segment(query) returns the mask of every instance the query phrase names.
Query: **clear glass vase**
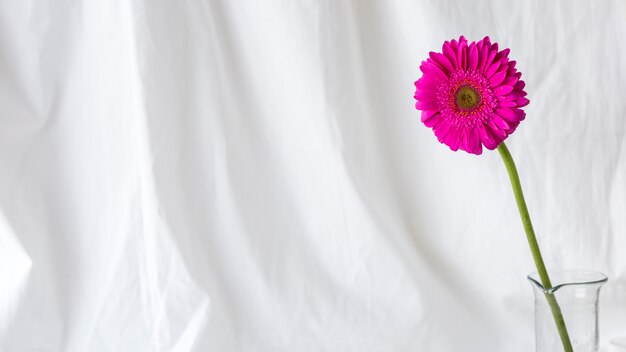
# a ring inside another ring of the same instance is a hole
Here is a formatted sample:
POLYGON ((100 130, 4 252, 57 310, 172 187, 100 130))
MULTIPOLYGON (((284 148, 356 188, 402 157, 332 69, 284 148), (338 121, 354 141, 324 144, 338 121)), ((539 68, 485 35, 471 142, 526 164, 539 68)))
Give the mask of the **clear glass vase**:
POLYGON ((535 328, 536 352, 564 352, 564 346, 556 324, 552 309, 548 303, 550 296, 554 297, 560 308, 574 352, 597 352, 599 344, 598 323, 598 301, 600 289, 607 280, 606 276, 600 272, 590 271, 574 270, 572 271, 551 272, 550 277, 553 285, 552 289, 545 289, 536 273, 529 274, 528 278, 532 285, 535 299, 535 328))

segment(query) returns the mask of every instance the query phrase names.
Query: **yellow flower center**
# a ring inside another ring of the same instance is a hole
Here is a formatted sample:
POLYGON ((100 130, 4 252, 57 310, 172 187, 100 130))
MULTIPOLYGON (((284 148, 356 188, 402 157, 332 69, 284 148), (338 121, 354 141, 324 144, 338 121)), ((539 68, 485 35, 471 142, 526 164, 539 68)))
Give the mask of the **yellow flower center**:
POLYGON ((457 107, 463 110, 467 110, 476 108, 479 104, 481 99, 479 93, 474 89, 468 85, 464 85, 458 89, 455 96, 455 100, 457 107))

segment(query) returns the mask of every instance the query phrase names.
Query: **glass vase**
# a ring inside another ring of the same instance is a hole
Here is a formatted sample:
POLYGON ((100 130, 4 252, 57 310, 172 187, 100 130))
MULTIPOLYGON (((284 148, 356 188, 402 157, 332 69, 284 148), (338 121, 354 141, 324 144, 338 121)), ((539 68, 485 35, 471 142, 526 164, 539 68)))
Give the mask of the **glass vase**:
POLYGON ((564 352, 564 346, 557 328, 551 307, 548 303, 549 296, 554 296, 560 308, 571 343, 574 352, 597 352, 599 344, 598 321, 598 301, 600 289, 607 280, 606 276, 600 272, 577 270, 570 271, 550 272, 550 278, 554 287, 547 289, 542 285, 537 273, 529 274, 528 278, 532 285, 535 299, 535 330, 536 352, 564 352))

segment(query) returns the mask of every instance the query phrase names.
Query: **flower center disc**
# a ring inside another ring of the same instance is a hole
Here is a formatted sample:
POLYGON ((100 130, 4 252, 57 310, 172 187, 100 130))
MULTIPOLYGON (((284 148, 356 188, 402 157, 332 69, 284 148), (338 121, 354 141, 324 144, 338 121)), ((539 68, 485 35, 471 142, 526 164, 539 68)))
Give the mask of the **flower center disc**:
POLYGON ((464 85, 458 89, 455 96, 455 100, 457 107, 463 110, 468 110, 476 108, 479 104, 481 99, 478 92, 468 85, 464 85))

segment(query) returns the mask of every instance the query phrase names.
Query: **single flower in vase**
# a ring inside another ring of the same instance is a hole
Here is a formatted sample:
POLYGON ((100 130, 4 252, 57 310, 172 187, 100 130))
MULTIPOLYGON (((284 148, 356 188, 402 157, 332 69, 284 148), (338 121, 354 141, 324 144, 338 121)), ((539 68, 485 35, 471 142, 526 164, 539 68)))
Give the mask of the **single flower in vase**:
MULTIPOLYGON (((525 84, 516 68, 516 62, 509 59, 509 49, 499 50, 497 42, 492 44, 489 37, 470 43, 462 36, 457 40, 446 41, 442 47, 442 52, 430 52, 429 57, 420 66, 423 76, 415 82, 416 108, 421 111, 421 120, 424 125, 432 129, 438 140, 454 151, 460 150, 477 155, 481 154, 484 147, 490 150, 497 148, 507 169, 523 225, 537 271, 538 280, 545 295, 545 301, 558 333, 557 342, 565 352, 574 352, 573 347, 561 309, 554 293, 559 287, 553 287, 542 257, 523 195, 516 167, 504 141, 509 135, 513 133, 525 117, 525 112, 521 109, 529 104, 524 88, 525 84)), ((591 283, 600 285, 606 281, 605 277, 591 283)))
POLYGON ((529 103, 524 90, 525 83, 521 79, 521 73, 516 70, 514 61, 508 59, 509 49, 498 51, 498 43, 491 44, 488 36, 478 42, 469 43, 462 35, 458 41, 454 40, 444 43, 441 53, 430 52, 430 58, 422 62, 420 68, 424 75, 415 83, 416 108, 422 111, 422 121, 427 127, 432 128, 439 141, 447 145, 454 151, 460 149, 473 154, 482 154, 482 145, 491 150, 495 149, 513 132, 526 115, 521 108, 529 103))

